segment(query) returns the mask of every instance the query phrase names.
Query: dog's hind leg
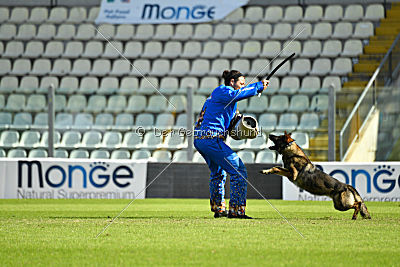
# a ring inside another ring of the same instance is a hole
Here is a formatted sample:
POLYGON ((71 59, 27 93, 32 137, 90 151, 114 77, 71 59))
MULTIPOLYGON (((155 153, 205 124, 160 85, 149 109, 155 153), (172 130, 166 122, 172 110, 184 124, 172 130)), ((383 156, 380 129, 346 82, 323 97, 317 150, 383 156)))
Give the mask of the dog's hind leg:
POLYGON ((357 216, 360 210, 361 204, 361 202, 354 202, 353 209, 354 207, 354 214, 353 212, 352 220, 356 220, 357 218, 357 216))

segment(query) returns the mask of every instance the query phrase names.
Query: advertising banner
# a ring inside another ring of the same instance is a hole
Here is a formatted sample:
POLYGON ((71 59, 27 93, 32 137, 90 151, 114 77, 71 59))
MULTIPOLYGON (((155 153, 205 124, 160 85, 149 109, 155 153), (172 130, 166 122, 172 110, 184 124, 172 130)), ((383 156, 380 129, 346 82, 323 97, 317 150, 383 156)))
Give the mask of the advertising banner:
POLYGON ((106 160, 88 160, 82 159, 76 160, 54 159, 19 159, 0 159, 0 198, 15 199, 123 199, 145 198, 145 193, 147 170, 147 163, 121 160, 116 161, 106 160))
MULTIPOLYGON (((400 201, 400 162, 383 162, 361 163, 324 162, 319 163, 315 163, 315 165, 341 182, 352 185, 360 194, 365 201, 400 201)), ((282 180, 283 200, 330 200, 330 198, 325 196, 317 196, 300 189, 292 183, 285 177, 282 180)))
POLYGON ((176 23, 195 23, 206 22, 216 20, 220 20, 236 9, 246 4, 249 0, 238 0, 234 1, 226 0, 165 0, 102 0, 100 11, 95 23, 126 24, 158 24, 167 23, 171 24, 176 23))

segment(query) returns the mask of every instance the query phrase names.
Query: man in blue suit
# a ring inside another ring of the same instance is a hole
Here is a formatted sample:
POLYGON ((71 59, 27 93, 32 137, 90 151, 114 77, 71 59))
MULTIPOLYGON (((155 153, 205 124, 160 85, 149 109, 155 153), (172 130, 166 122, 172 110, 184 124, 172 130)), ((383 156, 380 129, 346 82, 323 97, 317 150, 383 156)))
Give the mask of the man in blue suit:
POLYGON ((215 218, 221 217, 251 219, 245 213, 247 190, 247 171, 242 161, 237 154, 224 142, 227 136, 229 127, 237 111, 237 101, 257 95, 267 88, 269 81, 265 80, 245 86, 245 78, 238 70, 225 70, 222 76, 224 79, 224 84, 217 87, 207 99, 204 104, 195 127, 194 136, 194 145, 199 152, 203 157, 208 165, 211 172, 210 179, 210 205, 215 218), (225 210, 224 187, 227 173, 230 173, 230 192, 229 213, 225 210))

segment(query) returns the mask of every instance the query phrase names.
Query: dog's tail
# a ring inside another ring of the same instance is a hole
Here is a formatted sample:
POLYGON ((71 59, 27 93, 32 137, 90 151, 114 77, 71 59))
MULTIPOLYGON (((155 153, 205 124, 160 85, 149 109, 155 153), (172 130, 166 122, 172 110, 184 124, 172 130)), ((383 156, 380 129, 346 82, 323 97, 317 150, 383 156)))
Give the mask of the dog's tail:
POLYGON ((365 204, 362 198, 355 188, 350 185, 348 185, 348 189, 352 192, 354 196, 356 201, 361 203, 360 206, 360 212, 361 216, 365 219, 371 219, 371 217, 365 204))

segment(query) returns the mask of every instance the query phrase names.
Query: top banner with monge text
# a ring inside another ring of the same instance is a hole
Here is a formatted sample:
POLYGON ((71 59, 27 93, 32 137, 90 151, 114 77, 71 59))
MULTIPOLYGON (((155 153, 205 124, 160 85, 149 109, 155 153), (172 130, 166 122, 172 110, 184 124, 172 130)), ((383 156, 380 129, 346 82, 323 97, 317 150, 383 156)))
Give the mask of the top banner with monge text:
POLYGON ((206 22, 216 20, 220 20, 236 9, 247 4, 248 0, 237 0, 235 1, 227 0, 154 0, 102 0, 100 11, 96 21, 97 24, 101 23, 120 24, 148 24, 179 23, 195 23, 206 22))

